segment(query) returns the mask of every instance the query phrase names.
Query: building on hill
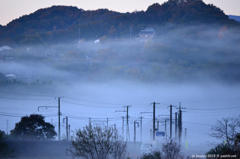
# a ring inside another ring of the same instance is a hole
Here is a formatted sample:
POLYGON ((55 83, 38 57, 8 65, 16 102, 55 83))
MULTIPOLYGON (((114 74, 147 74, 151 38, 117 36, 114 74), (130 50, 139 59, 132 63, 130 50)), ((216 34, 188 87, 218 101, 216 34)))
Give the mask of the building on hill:
POLYGON ((145 29, 140 31, 139 36, 139 40, 142 41, 147 41, 148 39, 152 39, 155 35, 156 34, 153 28, 147 28, 145 29))

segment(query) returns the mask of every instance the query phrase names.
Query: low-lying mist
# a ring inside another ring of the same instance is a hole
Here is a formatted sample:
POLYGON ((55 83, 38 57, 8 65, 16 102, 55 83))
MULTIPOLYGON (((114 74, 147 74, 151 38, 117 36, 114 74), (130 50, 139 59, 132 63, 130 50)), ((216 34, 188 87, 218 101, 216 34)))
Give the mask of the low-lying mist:
POLYGON ((223 29, 219 30, 215 30, 210 27, 208 28, 194 27, 176 29, 166 34, 159 35, 154 38, 143 42, 139 39, 132 40, 126 39, 109 39, 106 37, 99 38, 99 41, 88 41, 80 40, 79 42, 73 41, 68 43, 48 45, 49 44, 18 47, 11 50, 4 56, 12 58, 9 60, 4 60, 1 64, 0 72, 4 74, 17 74, 15 79, 20 80, 28 76, 28 82, 32 82, 36 80, 44 81, 63 82, 89 81, 100 82, 107 82, 113 80, 127 80, 147 82, 170 82, 205 81, 210 79, 219 81, 230 82, 238 82, 239 78, 239 71, 236 69, 239 65, 239 39, 234 34, 234 30, 223 29))
MULTIPOLYGON (((1 55, 0 70, 1 75, 15 75, 4 78, 0 76, 1 85, 0 92, 2 116, 4 122, 12 116, 9 129, 13 129, 15 124, 26 114, 40 113, 45 115, 47 121, 53 123, 57 127, 57 108, 37 108, 41 106, 57 106, 57 97, 61 97, 61 118, 68 116, 73 131, 86 125, 90 119, 93 123, 106 125, 107 117, 109 126, 116 124, 118 131, 122 132, 122 116, 126 116, 126 105, 132 105, 129 109, 130 121, 130 141, 133 141, 133 122, 143 116, 143 140, 149 140, 152 127, 152 114, 147 112, 153 112, 151 103, 156 102, 156 116, 160 123, 160 131, 165 131, 164 115, 169 115, 169 105, 179 106, 179 101, 185 109, 183 113, 183 128, 187 130, 184 140, 191 144, 206 144, 213 140, 208 135, 211 125, 223 117, 236 116, 240 114, 238 106, 240 98, 239 94, 240 66, 240 48, 239 37, 234 34, 235 30, 214 30, 213 28, 189 27, 187 28, 180 28, 168 33, 162 34, 143 42, 139 38, 133 39, 109 39, 105 37, 99 38, 99 41, 71 41, 67 43, 34 45, 16 47, 1 55)), ((140 131, 137 127, 137 141, 140 141, 140 131)), ((169 121, 166 125, 167 132, 169 136, 169 121)), ((173 113, 180 111, 174 107, 173 113)), ((62 123, 62 134, 65 130, 62 123)), ((7 129, 2 125, 0 129, 7 129)))

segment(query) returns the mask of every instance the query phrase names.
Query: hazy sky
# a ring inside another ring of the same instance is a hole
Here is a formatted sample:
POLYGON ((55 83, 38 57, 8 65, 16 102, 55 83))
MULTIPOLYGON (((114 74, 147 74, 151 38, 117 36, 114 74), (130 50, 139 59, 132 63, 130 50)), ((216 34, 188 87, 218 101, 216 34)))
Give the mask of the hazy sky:
MULTIPOLYGON (((146 10, 148 6, 154 3, 158 3, 162 4, 163 2, 168 0, 129 0, 100 0, 102 1, 96 0, 90 0, 86 1, 80 0, 50 0, 52 1, 46 0, 23 0, 19 1, 15 0, 0 0, 0 16, 1 14, 0 23, 1 25, 5 25, 14 19, 19 18, 20 16, 32 13, 41 8, 51 7, 53 5, 61 5, 76 6, 85 10, 94 10, 100 8, 107 8, 110 10, 112 10, 120 12, 131 12, 135 10, 146 10)), ((222 9, 228 15, 240 15, 240 11, 239 7, 240 5, 240 1, 238 0, 202 0, 207 4, 211 3, 222 9)))

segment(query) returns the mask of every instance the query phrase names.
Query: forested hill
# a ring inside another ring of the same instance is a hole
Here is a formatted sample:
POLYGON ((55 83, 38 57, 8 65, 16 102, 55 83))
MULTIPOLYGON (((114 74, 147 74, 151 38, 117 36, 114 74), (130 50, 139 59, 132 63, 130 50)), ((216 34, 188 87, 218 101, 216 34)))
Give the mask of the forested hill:
MULTIPOLYGON (((161 26, 165 26, 171 24, 172 28, 193 25, 205 25, 203 24, 218 26, 221 28, 224 26, 231 27, 239 27, 239 22, 228 18, 222 10, 213 5, 208 5, 200 0, 187 0, 187 2, 177 3, 176 0, 170 0, 162 4, 156 3, 148 7, 147 11, 138 11, 131 13, 120 13, 104 9, 100 9, 92 11, 88 11, 70 6, 53 6, 49 8, 40 9, 29 15, 25 15, 8 23, 7 26, 0 26, 0 41, 13 41, 19 44, 25 44, 30 42, 26 38, 31 39, 31 43, 39 43, 49 41, 59 41, 63 40, 84 38, 85 39, 93 39, 97 37, 101 37, 106 35, 110 38, 120 38, 129 37, 129 28, 132 27, 132 36, 137 38, 139 31, 147 27, 152 27, 157 28, 161 26)), ((158 35, 160 35, 162 31, 158 31, 158 35)))

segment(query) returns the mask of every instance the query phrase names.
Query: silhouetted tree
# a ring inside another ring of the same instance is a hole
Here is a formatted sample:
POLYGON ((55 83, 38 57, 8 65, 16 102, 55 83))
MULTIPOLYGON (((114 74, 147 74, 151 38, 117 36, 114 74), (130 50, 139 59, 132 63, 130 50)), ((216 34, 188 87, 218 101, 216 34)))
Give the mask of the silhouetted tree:
POLYGON ((0 157, 1 159, 4 158, 12 158, 15 156, 13 155, 14 149, 9 148, 8 145, 3 141, 6 139, 5 134, 4 132, 0 130, 0 157))
POLYGON ((126 148, 126 144, 118 134, 117 130, 116 129, 103 127, 103 128, 99 126, 93 127, 90 123, 89 125, 85 127, 81 130, 81 129, 76 132, 76 136, 74 140, 72 142, 72 146, 67 151, 68 154, 72 155, 72 157, 78 157, 76 156, 82 157, 88 159, 109 159, 107 158, 116 159, 120 159, 125 158, 126 148))
POLYGON ((181 153, 180 155, 182 147, 181 146, 175 139, 172 139, 166 138, 165 141, 162 146, 162 158, 167 159, 172 159, 181 158, 181 153))
POLYGON ((237 131, 239 130, 240 126, 239 121, 240 123, 240 121, 239 117, 233 117, 229 118, 222 118, 221 120, 217 120, 216 124, 211 127, 211 133, 209 135, 212 137, 219 139, 226 140, 226 143, 229 145, 233 145, 235 140, 235 138, 237 135, 237 131))
POLYGON ((54 139, 57 134, 54 129, 54 126, 51 124, 44 121, 44 117, 41 115, 35 114, 33 114, 29 116, 22 117, 20 122, 16 124, 15 128, 12 130, 11 131, 10 136, 15 139, 26 140, 47 140, 54 139))

